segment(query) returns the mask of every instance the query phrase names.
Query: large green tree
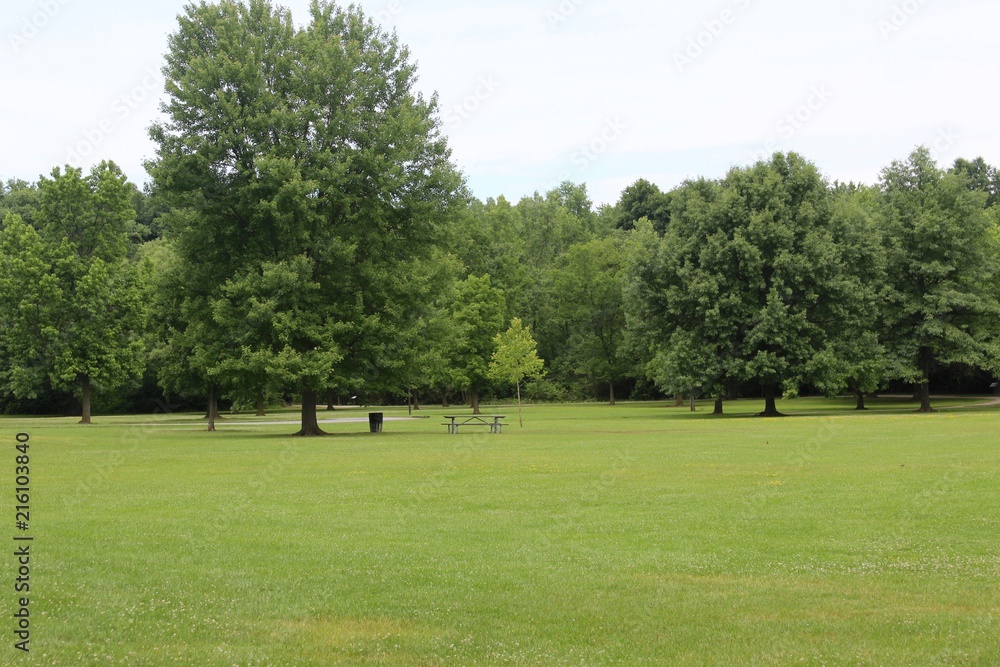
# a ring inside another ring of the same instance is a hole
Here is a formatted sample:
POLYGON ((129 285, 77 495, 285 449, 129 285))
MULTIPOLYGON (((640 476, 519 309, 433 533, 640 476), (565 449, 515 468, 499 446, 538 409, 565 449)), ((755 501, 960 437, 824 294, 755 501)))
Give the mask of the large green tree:
POLYGON ((354 5, 344 9, 328 2, 312 2, 310 21, 297 29, 289 12, 262 0, 189 5, 170 41, 165 68, 167 121, 151 130, 159 152, 150 167, 160 194, 172 207, 190 212, 171 232, 188 273, 206 294, 225 352, 225 370, 237 378, 239 365, 265 369, 273 380, 302 394, 302 435, 321 435, 316 416, 317 393, 385 370, 393 361, 387 357, 412 304, 406 289, 408 262, 428 251, 460 202, 461 178, 453 167, 437 115, 437 103, 413 91, 416 73, 406 48, 379 28, 354 5))
POLYGON ((997 371, 1000 360, 997 324, 1000 319, 1000 259, 996 219, 985 210, 988 193, 971 186, 968 173, 959 168, 947 174, 937 167, 927 148, 917 148, 906 161, 897 161, 882 171, 881 184, 890 289, 886 307, 888 343, 901 362, 899 376, 920 386, 921 412, 931 412, 930 376, 937 369, 957 364, 997 371))
POLYGON ((730 385, 740 380, 742 364, 741 322, 746 315, 740 277, 726 261, 733 238, 732 232, 719 228, 723 222, 717 210, 723 188, 719 182, 702 179, 688 182, 672 191, 673 225, 665 230, 666 238, 660 239, 647 219, 639 222, 629 241, 630 278, 625 289, 629 343, 646 362, 646 375, 666 394, 680 396, 697 391, 717 399, 716 412, 722 414, 722 401, 730 385))
POLYGON ((140 333, 143 307, 136 266, 128 258, 135 231, 135 213, 131 205, 132 188, 116 165, 106 162, 96 166, 86 178, 77 168, 56 169, 39 183, 39 204, 34 227, 27 226, 17 215, 6 218, 3 245, 5 274, 2 298, 8 321, 4 338, 5 373, 10 391, 18 397, 37 395, 43 374, 55 389, 79 388, 83 424, 91 423, 91 386, 117 387, 142 374, 145 349, 140 333))
POLYGON ((885 320, 883 312, 888 289, 881 219, 878 215, 878 188, 838 183, 831 191, 832 220, 844 264, 849 270, 848 278, 854 282, 851 307, 843 310, 837 326, 837 334, 813 361, 813 365, 828 371, 824 373, 809 373, 816 386, 831 396, 846 389, 856 396, 858 410, 865 410, 865 396, 878 390, 896 374, 897 362, 885 345, 885 320))
POLYGON ((503 291, 492 286, 489 276, 471 276, 455 285, 453 292, 446 299, 447 309, 454 324, 453 337, 449 342, 448 363, 453 370, 457 388, 467 392, 475 415, 480 413, 479 397, 481 392, 489 382, 489 365, 495 346, 495 338, 503 329, 506 319, 506 305, 503 291))
POLYGON ((823 362, 844 332, 841 323, 855 318, 859 279, 849 270, 833 218, 828 185, 812 164, 795 154, 778 154, 749 168, 734 168, 722 182, 699 181, 687 184, 677 194, 670 224, 658 249, 637 260, 630 295, 633 322, 644 321, 656 359, 650 373, 671 390, 681 382, 716 393, 733 381, 760 383, 766 399, 764 416, 778 415, 775 400, 779 392, 796 393, 803 384, 827 382, 841 370, 823 362))

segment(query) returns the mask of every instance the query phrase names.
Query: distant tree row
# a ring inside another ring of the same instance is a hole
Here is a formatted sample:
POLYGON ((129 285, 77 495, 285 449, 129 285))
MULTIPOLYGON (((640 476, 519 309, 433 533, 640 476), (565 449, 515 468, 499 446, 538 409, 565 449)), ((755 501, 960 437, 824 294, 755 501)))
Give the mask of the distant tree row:
POLYGON ((646 224, 647 241, 636 245, 627 292, 629 327, 650 359, 645 368, 665 392, 697 391, 720 401, 742 383, 758 384, 766 399, 765 415, 776 415, 775 397, 810 387, 828 394, 853 391, 863 409, 864 396, 895 380, 918 385, 922 411, 931 411, 929 385, 933 372, 946 367, 1000 371, 1000 253, 995 171, 980 161, 959 161, 950 172, 941 171, 924 148, 884 169, 877 187, 826 183, 815 167, 796 154, 774 156, 770 161, 732 170, 724 179, 689 181, 661 198, 668 201, 660 240, 646 224))
POLYGON ((87 423, 92 394, 140 397, 167 406, 178 400, 204 402, 212 426, 222 401, 263 411, 268 404, 293 395, 302 403, 302 435, 320 434, 317 406, 345 397, 463 400, 478 411, 481 397, 517 394, 545 400, 696 395, 713 398, 765 396, 765 414, 776 414, 776 397, 807 391, 863 397, 897 382, 915 386, 927 411, 932 377, 998 373, 1000 305, 1000 178, 981 158, 941 169, 924 148, 885 168, 876 186, 830 183, 802 156, 779 154, 715 180, 695 179, 666 192, 642 179, 625 190, 618 204, 595 209, 584 186, 570 183, 513 204, 502 198, 480 202, 469 196, 441 133, 437 103, 413 92, 415 70, 404 47, 355 8, 316 2, 304 28, 264 0, 188 6, 166 56, 166 121, 150 130, 159 150, 148 166, 153 181, 140 191, 110 162, 85 173, 68 167, 32 183, 11 180, 0 187, 0 405, 7 411, 59 410, 74 399, 87 423))

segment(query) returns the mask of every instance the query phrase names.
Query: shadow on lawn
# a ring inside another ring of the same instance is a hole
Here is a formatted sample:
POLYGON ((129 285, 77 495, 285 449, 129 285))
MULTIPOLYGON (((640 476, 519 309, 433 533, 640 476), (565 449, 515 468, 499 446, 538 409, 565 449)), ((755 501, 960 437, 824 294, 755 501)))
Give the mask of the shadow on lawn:
MULTIPOLYGON (((713 403, 699 400, 697 412, 689 412, 688 406, 678 407, 671 403, 651 405, 677 419, 720 420, 752 420, 779 421, 796 418, 841 416, 846 417, 872 417, 889 414, 929 414, 919 412, 920 403, 909 397, 884 397, 877 399, 869 399, 867 409, 857 410, 852 399, 844 399, 842 406, 834 404, 832 400, 827 399, 827 405, 814 406, 804 405, 801 410, 790 406, 788 400, 779 415, 764 415, 756 410, 756 401, 732 401, 726 403, 728 411, 721 415, 712 413, 713 403), (740 410, 740 405, 746 409, 740 410)), ((1000 407, 1000 402, 989 396, 971 396, 967 397, 939 397, 933 405, 935 409, 931 414, 942 412, 991 410, 1000 407)))
POLYGON ((248 433, 253 433, 255 439, 266 440, 286 440, 303 444, 307 444, 315 442, 338 441, 359 441, 364 440, 373 441, 377 438, 391 440, 412 436, 413 432, 388 432, 384 431, 380 433, 360 432, 345 432, 327 431, 322 435, 305 437, 294 433, 261 433, 258 429, 244 428, 239 430, 233 428, 218 430, 211 435, 221 437, 245 438, 248 433))

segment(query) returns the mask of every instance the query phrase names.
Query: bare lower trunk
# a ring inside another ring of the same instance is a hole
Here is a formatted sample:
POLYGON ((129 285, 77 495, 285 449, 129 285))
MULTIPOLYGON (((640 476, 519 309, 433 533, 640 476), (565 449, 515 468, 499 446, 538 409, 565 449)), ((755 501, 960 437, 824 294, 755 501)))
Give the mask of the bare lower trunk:
POLYGON ((774 385, 768 385, 765 389, 765 410, 758 416, 767 417, 779 417, 784 416, 776 409, 776 391, 774 385))
POLYGON ((474 416, 475 415, 479 415, 481 414, 478 391, 471 391, 470 394, 470 401, 474 416))
POLYGON ((207 410, 208 420, 208 432, 216 432, 216 420, 218 415, 217 400, 214 392, 209 394, 208 399, 208 406, 207 410))
POLYGON ((91 383, 89 375, 81 375, 80 379, 82 386, 82 416, 80 424, 91 424, 91 383))
POLYGON ((204 419, 218 421, 222 419, 222 416, 218 408, 218 398, 213 392, 209 397, 209 407, 206 412, 204 419))
POLYGON ((615 407, 616 401, 614 384, 612 381, 609 385, 610 405, 615 407))
POLYGON ((923 413, 929 413, 936 412, 932 407, 929 386, 929 381, 923 381, 919 387, 920 407, 918 412, 923 413))
POLYGON ((724 414, 723 407, 723 398, 716 398, 714 408, 713 415, 720 416, 724 414))
POLYGON ((413 391, 409 391, 407 396, 408 410, 408 415, 412 417, 413 411, 413 402, 414 404, 413 395, 413 391))
POLYGON ((295 435, 305 437, 320 436, 327 435, 319 426, 317 416, 317 392, 313 390, 304 390, 302 397, 301 430, 295 435))
POLYGON ((867 410, 865 403, 865 396, 862 391, 858 391, 854 393, 856 393, 857 401, 856 410, 860 411, 867 410))
POLYGON ((675 403, 675 407, 684 407, 685 403, 684 397, 681 395, 677 395, 675 403))
POLYGON ((448 392, 444 392, 442 398, 442 408, 450 408, 449 399, 450 397, 448 392))
POLYGON ((416 411, 420 411, 421 409, 419 393, 416 389, 413 393, 413 409, 416 411))
POLYGON ((257 417, 266 417, 265 405, 265 401, 263 396, 259 396, 257 403, 257 417))
POLYGON ((327 391, 327 411, 335 411, 334 402, 335 398, 334 391, 331 389, 327 391))
POLYGON ((696 397, 694 392, 692 392, 690 399, 690 411, 692 412, 696 412, 696 397))
POLYGON ((523 428, 523 421, 521 400, 520 383, 517 383, 517 389, 518 407, 519 419, 520 427, 523 428))

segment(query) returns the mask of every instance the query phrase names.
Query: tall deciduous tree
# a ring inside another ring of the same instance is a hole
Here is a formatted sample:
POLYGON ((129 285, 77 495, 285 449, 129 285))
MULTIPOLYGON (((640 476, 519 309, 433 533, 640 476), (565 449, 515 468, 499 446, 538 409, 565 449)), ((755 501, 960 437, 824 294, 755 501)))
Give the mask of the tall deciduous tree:
POLYGON ((489 380, 489 365, 495 343, 495 336, 504 329, 506 306, 503 292, 492 285, 489 277, 470 276, 465 280, 457 283, 452 294, 448 299, 448 309, 455 324, 455 338, 451 341, 450 366, 454 369, 458 389, 468 392, 474 413, 480 414, 479 398, 480 393, 489 380))
POLYGON ((497 335, 494 340, 496 347, 489 366, 489 376, 501 383, 515 384, 517 391, 519 422, 523 429, 523 420, 521 398, 521 384, 525 379, 541 377, 544 372, 544 361, 537 356, 537 345, 529 330, 525 328, 519 318, 514 318, 506 332, 497 335))
POLYGON ((732 170, 720 184, 704 181, 685 185, 660 248, 635 266, 635 283, 632 288, 633 320, 644 319, 662 325, 652 342, 658 356, 653 375, 665 375, 670 389, 679 381, 700 382, 715 392, 731 380, 760 382, 766 401, 764 416, 778 415, 775 400, 780 389, 793 394, 806 382, 820 383, 839 370, 823 363, 821 353, 833 346, 841 334, 840 323, 855 317, 857 282, 848 269, 832 218, 828 186, 813 165, 794 154, 775 154, 770 161, 732 170))
POLYGON ((968 175, 959 170, 947 174, 938 168, 927 149, 920 147, 905 161, 897 161, 882 171, 881 188, 885 220, 890 293, 887 304, 891 346, 902 361, 901 378, 919 384, 922 412, 932 411, 929 384, 932 371, 955 363, 997 371, 1000 360, 997 324, 1000 319, 1000 252, 995 219, 984 210, 988 194, 970 186, 968 175))
POLYGON ((226 351, 224 373, 239 376, 234 365, 266 369, 275 382, 302 393, 302 435, 322 435, 316 416, 317 393, 387 367, 386 353, 410 307, 405 272, 409 260, 427 251, 460 200, 461 178, 452 165, 436 113, 436 99, 427 100, 413 90, 416 73, 406 49, 353 6, 344 9, 325 1, 312 2, 310 23, 298 30, 288 12, 262 0, 189 5, 170 44, 165 68, 168 122, 151 130, 159 152, 151 170, 160 192, 172 206, 191 212, 173 232, 181 259, 206 291, 226 351))
POLYGON ((698 390, 716 399, 716 412, 722 414, 722 401, 730 384, 741 379, 742 355, 741 323, 746 316, 740 276, 728 263, 727 254, 731 254, 732 232, 720 227, 721 219, 717 210, 722 193, 721 183, 702 179, 685 183, 672 192, 673 222, 662 241, 647 220, 639 223, 630 242, 630 280, 626 289, 627 314, 631 343, 647 361, 646 373, 662 391, 679 397, 698 390))
POLYGON ((12 317, 22 319, 14 323, 5 343, 12 391, 18 396, 31 395, 39 390, 38 376, 43 370, 54 387, 61 389, 79 388, 82 407, 82 424, 91 423, 91 394, 93 384, 114 389, 142 373, 145 349, 140 334, 143 308, 136 267, 127 258, 135 229, 135 215, 130 199, 132 188, 116 165, 106 162, 99 165, 85 178, 79 169, 53 170, 51 177, 39 183, 39 209, 36 215, 37 232, 12 215, 4 244, 7 267, 21 266, 28 276, 43 276, 37 284, 24 284, 24 278, 9 274, 8 280, 21 284, 4 295, 12 317), (42 299, 34 308, 28 304, 35 299, 42 299))

